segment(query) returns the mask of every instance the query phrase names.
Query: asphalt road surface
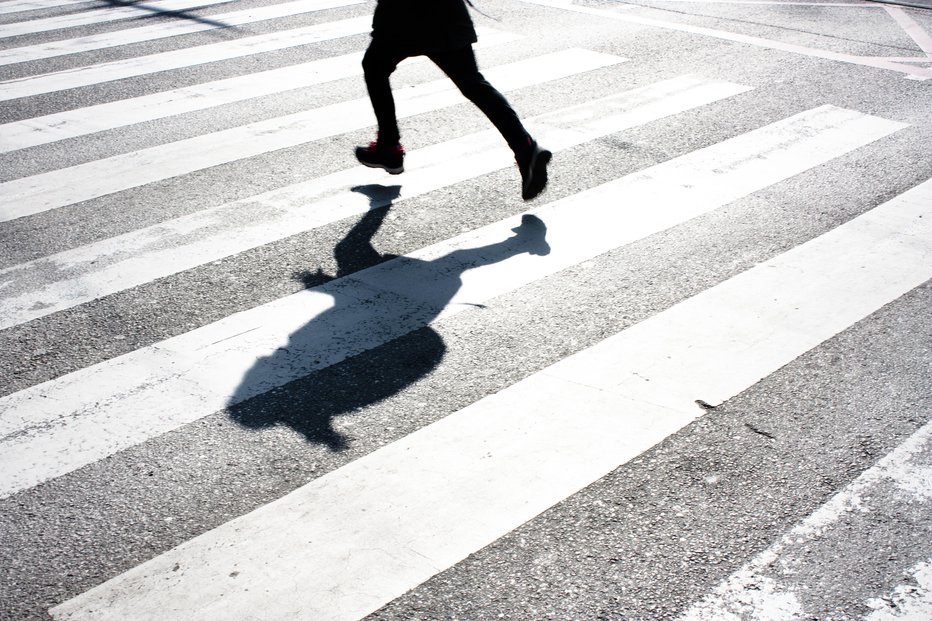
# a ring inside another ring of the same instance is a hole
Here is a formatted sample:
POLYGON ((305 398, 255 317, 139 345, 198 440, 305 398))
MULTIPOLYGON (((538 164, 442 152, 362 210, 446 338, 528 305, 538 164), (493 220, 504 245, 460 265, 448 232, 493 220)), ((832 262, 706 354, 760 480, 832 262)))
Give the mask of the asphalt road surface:
POLYGON ((932 612, 932 10, 889 3, 726 0, 475 0, 479 66, 553 155, 547 192, 526 204, 511 154, 486 118, 424 57, 405 62, 392 77, 407 157, 403 175, 358 166, 351 151, 376 131, 359 64, 369 39, 373 0, 155 0, 147 1, 1 0, 0 10, 0 620, 253 621, 509 619, 928 620, 932 612))

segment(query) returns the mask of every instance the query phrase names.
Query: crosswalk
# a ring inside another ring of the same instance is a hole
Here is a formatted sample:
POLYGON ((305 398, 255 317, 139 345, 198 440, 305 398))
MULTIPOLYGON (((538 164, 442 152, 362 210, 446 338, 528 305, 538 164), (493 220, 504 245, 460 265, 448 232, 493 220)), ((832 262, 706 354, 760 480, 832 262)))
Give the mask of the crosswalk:
MULTIPOLYGON (((522 32, 521 20, 478 18, 483 74, 514 101, 538 140, 555 153, 551 189, 531 205, 519 201, 513 160, 502 139, 424 58, 408 59, 393 78, 408 151, 405 175, 393 176, 356 165, 349 148, 372 134, 374 121, 360 70, 374 3, 361 0, 301 0, 277 3, 158 0, 137 5, 10 0, 0 5, 1 52, 0 207, 0 472, 0 619, 328 619, 456 617, 452 610, 405 608, 421 589, 460 567, 664 444, 724 415, 721 409, 886 309, 923 294, 932 273, 932 182, 918 165, 907 184, 873 186, 843 218, 823 207, 845 179, 912 140, 913 124, 872 109, 795 101, 779 112, 764 104, 775 88, 751 78, 690 71, 644 72, 636 56, 522 32), (695 254, 702 248, 715 255, 714 266, 695 254)), ((676 608, 685 618, 793 618, 809 611, 768 573, 769 565, 820 525, 820 535, 897 467, 909 464, 920 483, 883 488, 903 506, 928 506, 931 441, 921 413, 930 391, 914 387, 911 439, 848 487, 837 485, 804 513, 676 608)), ((930 611, 928 585, 909 591, 890 589, 854 603, 885 619, 884 595, 921 617, 930 611)), ((602 613, 519 611, 517 618, 655 618, 651 612, 606 608, 602 613)), ((924 586, 931 550, 899 567, 924 586)), ((499 616, 491 604, 462 618, 499 616)))
MULTIPOLYGON (((140 17, 140 10, 129 7, 114 6, 100 11, 84 11, 52 17, 13 22, 0 26, 0 38, 12 37, 114 21, 140 17)), ((154 12, 183 11, 223 3, 227 0, 162 0, 146 5, 145 10, 154 12)), ((37 7, 32 7, 26 3, 11 3, 4 12, 14 13, 32 8, 44 8, 55 6, 55 3, 41 4, 37 7)))

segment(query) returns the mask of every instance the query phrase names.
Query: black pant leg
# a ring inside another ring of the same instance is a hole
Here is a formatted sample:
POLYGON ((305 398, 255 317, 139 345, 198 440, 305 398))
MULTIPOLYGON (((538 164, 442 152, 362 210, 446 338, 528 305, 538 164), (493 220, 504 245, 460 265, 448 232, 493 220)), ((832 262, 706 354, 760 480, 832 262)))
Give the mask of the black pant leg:
POLYGON ((489 83, 479 71, 472 47, 471 45, 447 51, 427 53, 428 57, 450 78, 463 94, 485 114, 502 135, 518 159, 525 157, 529 149, 530 136, 506 98, 489 83))
POLYGON ((363 58, 362 63, 366 85, 379 128, 379 140, 387 144, 397 144, 401 138, 397 122, 395 105, 389 78, 400 62, 408 55, 390 43, 373 38, 363 58))

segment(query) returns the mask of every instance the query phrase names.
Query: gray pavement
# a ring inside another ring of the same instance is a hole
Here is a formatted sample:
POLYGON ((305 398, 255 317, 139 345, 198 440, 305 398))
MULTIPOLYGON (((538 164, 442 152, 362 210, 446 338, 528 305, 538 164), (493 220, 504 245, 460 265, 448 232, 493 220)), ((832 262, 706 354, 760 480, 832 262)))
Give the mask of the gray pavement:
MULTIPOLYGON (((749 86, 747 91, 556 152, 547 193, 530 206, 520 199, 517 170, 508 167, 395 202, 370 236, 378 258, 360 252, 350 272, 437 244, 822 106, 832 106, 905 124, 902 129, 696 217, 556 272, 260 394, 0 499, 0 621, 49 619, 49 610, 153 558, 330 474, 754 267, 835 229, 932 178, 932 10, 869 2, 541 1, 481 0, 476 25, 523 35, 520 39, 478 51, 481 68, 488 68, 574 47, 616 56, 627 61, 508 92, 508 98, 525 119, 687 74, 749 86)), ((695 411, 703 416, 520 526, 371 613, 372 619, 641 619, 708 618, 826 619, 901 618, 910 610, 896 592, 928 603, 932 589, 917 568, 932 560, 930 495, 932 443, 921 444, 911 464, 919 492, 877 484, 863 505, 803 544, 779 548, 776 564, 757 566, 754 561, 932 420, 932 290, 926 280, 728 400, 695 411), (704 599, 750 565, 758 574, 748 592, 762 596, 725 609, 704 599)), ((342 268, 333 251, 361 218, 352 215, 0 330, 0 400, 331 281, 342 268)), ((0 296, 17 266, 354 167, 351 148, 372 138, 367 127, 225 163, 0 223, 0 296)), ((361 76, 347 78, 0 154, 0 184, 366 96, 361 76)), ((317 43, 1 102, 0 124, 362 51, 368 36, 364 33, 317 43)), ((373 1, 316 12, 0 67, 4 81, 369 15, 373 1)), ((408 153, 488 129, 487 121, 466 102, 406 118, 401 128, 408 153)), ((0 57, 4 50, 276 4, 243 0, 183 12, 0 39, 0 57)), ((91 10, 100 6, 93 2, 0 15, 0 25, 91 10)), ((400 68, 393 80, 399 92, 443 77, 427 63, 400 68)), ((619 194, 617 208, 636 215, 662 207, 619 194)), ((0 423, 33 414, 0 401, 0 423)), ((35 273, 68 275, 67 268, 48 260, 35 273)))

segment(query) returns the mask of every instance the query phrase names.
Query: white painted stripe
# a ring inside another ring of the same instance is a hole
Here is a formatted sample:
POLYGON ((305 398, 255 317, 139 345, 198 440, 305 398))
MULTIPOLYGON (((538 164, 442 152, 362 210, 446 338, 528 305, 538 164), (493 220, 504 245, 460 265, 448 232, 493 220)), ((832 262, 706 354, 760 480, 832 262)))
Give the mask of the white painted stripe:
POLYGON ((0 82, 0 101, 92 85, 169 70, 189 67, 345 37, 368 32, 371 26, 371 17, 366 16, 318 24, 301 28, 160 53, 151 55, 97 64, 79 68, 0 82))
MULTIPOLYGON (((163 118, 254 98, 301 88, 362 74, 361 62, 364 52, 358 52, 227 79, 101 104, 0 125, 0 152, 6 152, 163 118)), ((481 43, 473 47, 477 49, 519 40, 519 35, 498 31, 480 29, 481 43)), ((423 61, 426 57, 415 57, 405 60, 403 64, 423 61)))
POLYGON ((190 10, 228 2, 231 0, 155 0, 151 2, 139 3, 135 6, 117 7, 106 6, 93 8, 87 11, 52 17, 4 24, 0 24, 0 38, 32 34, 74 27, 155 15, 166 12, 190 10))
POLYGON ((0 6, 0 14, 7 14, 19 12, 52 8, 63 6, 79 4, 87 4, 93 0, 15 0, 13 1, 3 2, 0 6))
MULTIPOLYGON (((436 319, 460 311, 642 237, 683 222, 898 130, 902 124, 828 106, 810 111, 548 205, 535 212, 550 226, 551 253, 545 257, 510 256, 508 260, 477 267, 476 248, 498 248, 516 222, 511 220, 489 226, 409 255, 230 317, 160 343, 78 371, 0 399, 0 495, 6 495, 60 475, 175 428, 401 336, 436 319), (618 209, 618 196, 625 196, 625 204, 652 204, 651 210, 618 209)), ((514 243, 493 254, 499 257, 522 250, 514 243)), ((906 194, 900 202, 916 201, 906 194)))
POLYGON ((932 58, 932 36, 924 30, 922 26, 918 23, 905 11, 899 7, 885 6, 884 8, 887 12, 927 56, 932 58))
POLYGON ((283 498, 201 535, 51 610, 58 621, 126 619, 192 620, 226 618, 345 620, 361 618, 490 543, 644 451, 702 414, 694 399, 708 397, 707 386, 715 386, 715 400, 731 397, 932 276, 932 225, 929 208, 913 200, 895 200, 832 231, 710 289, 398 441, 319 478, 283 498))
POLYGON ((298 0, 290 2, 213 15, 203 21, 193 20, 183 20, 140 27, 21 47, 5 49, 0 56, 0 65, 11 64, 120 46, 220 28, 231 27, 334 8, 359 4, 365 0, 298 0))
MULTIPOLYGON (((364 167, 357 167, 209 209, 0 271, 0 286, 5 294, 0 300, 0 330, 5 328, 253 248, 370 210, 372 199, 345 190, 365 179, 394 184, 387 174, 379 176, 364 167)), ((525 120, 539 138, 554 152, 747 91, 748 87, 684 76, 525 120)), ((494 129, 408 153, 408 167, 399 196, 391 201, 395 203, 513 165, 511 155, 494 129)))
POLYGON ((172 116, 322 83, 361 74, 362 70, 360 65, 363 53, 359 52, 246 75, 67 111, 0 125, 0 151, 7 152, 172 116))
MULTIPOLYGON (((917 563, 908 571, 909 579, 905 584, 899 585, 885 597, 871 600, 866 603, 873 610, 863 621, 927 621, 932 618, 932 558, 926 561, 917 563)), ((932 473, 925 471, 926 482, 932 480, 932 473)))
MULTIPOLYGON (((162 145, 0 184, 0 221, 26 216, 214 166, 277 150, 308 143, 318 139, 361 128, 375 122, 369 98, 361 98, 162 145)), ((619 62, 619 57, 583 50, 565 50, 484 70, 484 74, 502 91, 509 91, 591 70, 619 62)), ((448 79, 444 78, 401 91, 396 96, 397 117, 403 118, 459 104, 466 100, 448 79)))
POLYGON ((905 62, 928 63, 932 63, 932 57, 871 57, 881 59, 898 62, 905 62))
MULTIPOLYGON (((745 618, 766 621, 815 617, 807 612, 791 584, 781 584, 782 566, 795 568, 804 563, 812 544, 829 536, 846 536, 833 533, 833 529, 850 529, 853 523, 863 522, 871 512, 872 498, 882 498, 888 508, 895 503, 928 503, 932 498, 932 472, 929 465, 929 455, 932 451, 932 423, 928 423, 893 451, 864 472, 827 502, 720 584, 715 590, 681 615, 678 621, 738 621, 745 618)), ((868 621, 895 620, 926 620, 932 618, 932 567, 929 563, 920 563, 912 568, 920 588, 897 589, 889 601, 869 602, 874 612, 867 617, 868 621)), ((903 236, 914 234, 909 229, 902 229, 903 236)), ((850 278, 850 287, 858 286, 855 278, 850 278)), ((823 568, 824 572, 832 572, 832 568, 823 568)))
POLYGON ((849 7, 872 8, 878 8, 876 5, 869 2, 830 2, 779 0, 653 0, 656 2, 661 3, 665 2, 673 4, 700 4, 704 5, 713 4, 759 5, 782 6, 828 7, 849 7))
POLYGON ((812 57, 900 72, 912 77, 925 79, 932 78, 932 69, 914 67, 882 59, 867 57, 793 44, 787 42, 670 21, 660 20, 626 14, 615 11, 559 2, 559 0, 521 0, 522 2, 597 16, 647 26, 683 32, 812 57))

